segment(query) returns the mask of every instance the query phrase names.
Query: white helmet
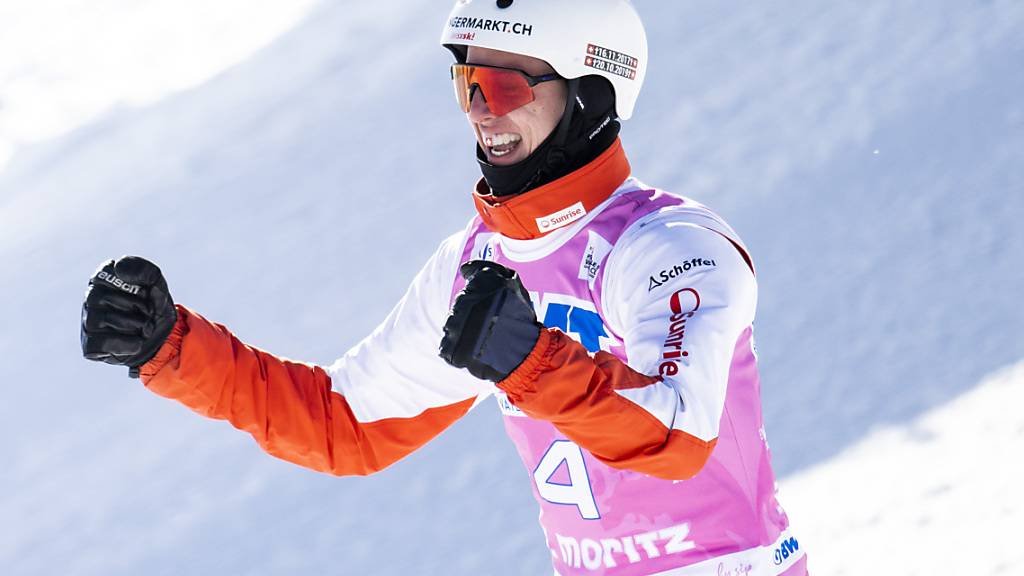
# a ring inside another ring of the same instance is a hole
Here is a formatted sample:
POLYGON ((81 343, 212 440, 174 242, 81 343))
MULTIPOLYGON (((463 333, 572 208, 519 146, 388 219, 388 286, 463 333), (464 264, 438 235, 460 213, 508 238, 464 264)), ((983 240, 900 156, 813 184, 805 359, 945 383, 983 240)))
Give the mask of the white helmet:
POLYGON ((457 0, 443 30, 441 44, 453 50, 457 46, 475 46, 520 54, 544 60, 562 77, 570 79, 594 74, 608 79, 614 88, 617 116, 623 119, 630 119, 646 73, 648 53, 645 29, 630 0, 457 0))

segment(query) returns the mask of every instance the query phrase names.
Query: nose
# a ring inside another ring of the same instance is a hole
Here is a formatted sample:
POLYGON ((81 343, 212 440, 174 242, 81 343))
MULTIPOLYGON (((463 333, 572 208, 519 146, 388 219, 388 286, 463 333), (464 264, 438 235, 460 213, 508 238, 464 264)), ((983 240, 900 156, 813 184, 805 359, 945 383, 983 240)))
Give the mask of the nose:
POLYGON ((481 90, 477 87, 473 92, 471 99, 470 109, 467 114, 471 122, 480 123, 494 118, 495 117, 485 101, 481 90))

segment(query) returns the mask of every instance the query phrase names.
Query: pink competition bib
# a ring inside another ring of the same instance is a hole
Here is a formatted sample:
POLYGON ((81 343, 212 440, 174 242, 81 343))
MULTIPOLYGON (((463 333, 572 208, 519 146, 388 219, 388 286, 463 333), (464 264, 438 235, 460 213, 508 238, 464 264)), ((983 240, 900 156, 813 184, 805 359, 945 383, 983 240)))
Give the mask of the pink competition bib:
MULTIPOLYGON (((736 553, 767 546, 769 561, 782 565, 798 544, 784 537, 788 520, 775 498, 775 483, 762 426, 758 372, 752 342, 752 332, 749 328, 736 340, 717 445, 709 461, 697 476, 687 481, 668 481, 608 467, 563 436, 551 423, 527 417, 499 393, 498 402, 508 434, 532 477, 534 494, 541 508, 540 519, 557 573, 565 576, 602 574, 645 575, 668 571, 674 574, 718 574, 781 573, 781 571, 761 572, 736 553), (678 572, 672 570, 725 558, 706 572, 678 572)), ((575 338, 590 351, 606 350, 626 362, 627 352, 620 337, 609 329, 600 306, 605 259, 624 231, 637 220, 663 207, 683 206, 705 212, 703 217, 721 220, 697 203, 656 190, 636 190, 614 196, 602 211, 561 247, 545 257, 527 263, 506 259, 496 238, 477 218, 468 236, 462 260, 487 259, 517 270, 530 293, 539 319, 548 327, 556 327, 575 338)), ((461 278, 456 279, 453 297, 464 284, 461 278)))

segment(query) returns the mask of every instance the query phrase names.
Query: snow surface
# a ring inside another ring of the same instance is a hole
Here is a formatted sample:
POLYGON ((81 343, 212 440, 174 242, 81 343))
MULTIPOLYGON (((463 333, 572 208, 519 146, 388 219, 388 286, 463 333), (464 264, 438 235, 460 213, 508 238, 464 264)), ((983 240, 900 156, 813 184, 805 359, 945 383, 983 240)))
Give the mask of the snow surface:
POLYGON ((1024 421, 1015 407, 1024 406, 1024 361, 986 377, 978 386, 957 400, 902 425, 877 430, 833 458, 786 478, 784 487, 790 515, 796 520, 801 545, 812 553, 816 573, 838 576, 873 574, 929 575, 944 574, 1020 574, 1024 569, 1024 549, 1018 541, 1024 514, 1020 493, 1021 449, 1024 444, 1024 421))
MULTIPOLYGON (((223 3, 231 9, 188 10, 195 2, 113 1, 101 16, 84 3, 26 2, 0 5, 0 145, 14 154, 0 172, 1 375, 7 401, 0 405, 5 470, 0 476, 0 573, 7 575, 548 574, 549 563, 525 471, 503 431, 496 406, 484 404, 427 447, 375 477, 336 479, 266 457, 246 435, 155 396, 114 368, 81 361, 78 340, 79 307, 86 280, 101 260, 126 253, 144 254, 162 265, 176 299, 233 328, 244 340, 286 356, 327 363, 357 341, 383 317, 437 243, 471 217, 468 188, 478 176, 470 133, 452 100, 446 53, 435 44, 447 8, 437 2, 369 3, 223 3), (141 90, 107 83, 75 110, 77 83, 64 81, 68 68, 85 78, 119 69, 158 80, 141 90), (223 43, 164 34, 156 21, 220 32, 223 43), (91 22, 108 24, 134 40, 124 49, 113 32, 81 33, 91 22), (19 73, 35 88, 27 97, 10 88, 19 73), (48 98, 54 119, 28 122, 48 98), (42 23, 37 34, 18 33, 18 21, 42 23), (273 25, 246 20, 257 4, 273 25)), ((1024 226, 1024 5, 1017 0, 810 1, 637 1, 649 27, 652 61, 647 87, 622 136, 637 175, 652 184, 694 197, 724 214, 750 245, 758 265, 761 294, 757 326, 767 427, 785 504, 816 574, 1021 574, 1018 532, 1024 500, 1010 490, 1021 468, 1021 362, 1024 358, 1024 226)))

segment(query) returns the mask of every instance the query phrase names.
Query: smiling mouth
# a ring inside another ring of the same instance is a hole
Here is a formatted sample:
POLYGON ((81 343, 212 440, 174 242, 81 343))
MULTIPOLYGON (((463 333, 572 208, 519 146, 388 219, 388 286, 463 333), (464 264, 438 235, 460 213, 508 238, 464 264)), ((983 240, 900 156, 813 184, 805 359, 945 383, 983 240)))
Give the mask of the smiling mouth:
POLYGON ((504 133, 493 136, 484 138, 484 143, 488 150, 494 157, 499 158, 508 155, 518 148, 522 140, 521 136, 514 134, 504 133))

